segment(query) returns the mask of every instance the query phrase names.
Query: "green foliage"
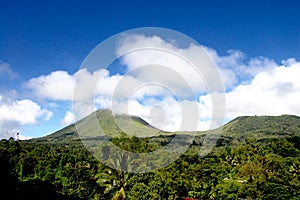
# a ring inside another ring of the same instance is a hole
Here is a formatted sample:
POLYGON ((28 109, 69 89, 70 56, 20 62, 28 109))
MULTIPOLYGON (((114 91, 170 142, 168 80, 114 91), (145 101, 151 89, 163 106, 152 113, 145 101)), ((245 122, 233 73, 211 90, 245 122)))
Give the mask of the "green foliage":
POLYGON ((283 115, 281 116, 247 116, 239 117, 235 119, 223 126, 218 129, 222 132, 222 135, 234 137, 240 140, 248 138, 255 138, 256 140, 260 140, 270 138, 290 137, 295 136, 300 136, 300 122, 299 124, 300 119, 298 116, 288 115, 283 115))
MULTIPOLYGON (((178 199, 185 197, 200 199, 300 199, 300 139, 298 129, 300 127, 298 118, 291 116, 280 116, 272 121, 269 117, 239 118, 226 125, 222 137, 217 146, 205 157, 199 156, 203 135, 196 136, 196 140, 185 154, 168 166, 152 172, 132 174, 107 167, 94 158, 83 146, 79 140, 73 139, 72 126, 45 138, 19 142, 12 139, 0 141, 0 181, 3 186, 2 195, 7 195, 12 199, 76 199, 80 200, 87 199, 117 199, 121 200, 128 199, 178 199), (66 138, 62 137, 70 134, 66 138)), ((172 138, 172 134, 155 136, 148 138, 141 138, 134 136, 129 136, 119 131, 117 136, 112 138, 112 143, 127 151, 137 153, 145 153, 157 150, 169 142, 172 138)), ((108 159, 113 160, 115 167, 125 169, 138 158, 130 158, 127 153, 114 154, 108 145, 97 149, 108 159)), ((145 122, 136 119, 133 121, 140 126, 145 126, 145 122)), ((112 123, 108 119, 107 123, 112 123)))

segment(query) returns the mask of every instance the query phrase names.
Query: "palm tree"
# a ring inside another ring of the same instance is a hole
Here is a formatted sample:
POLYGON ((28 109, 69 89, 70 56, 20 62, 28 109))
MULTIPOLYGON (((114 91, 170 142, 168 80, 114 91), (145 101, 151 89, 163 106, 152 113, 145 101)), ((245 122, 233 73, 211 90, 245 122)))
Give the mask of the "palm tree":
POLYGON ((98 184, 105 187, 104 194, 108 194, 116 190, 116 192, 112 198, 112 200, 125 200, 126 198, 126 194, 125 189, 126 191, 128 177, 129 175, 125 170, 126 163, 127 157, 124 153, 120 153, 117 158, 113 160, 113 164, 115 169, 107 168, 106 167, 103 171, 101 168, 95 176, 95 179, 98 184), (116 169, 122 169, 122 171, 118 170, 116 169))

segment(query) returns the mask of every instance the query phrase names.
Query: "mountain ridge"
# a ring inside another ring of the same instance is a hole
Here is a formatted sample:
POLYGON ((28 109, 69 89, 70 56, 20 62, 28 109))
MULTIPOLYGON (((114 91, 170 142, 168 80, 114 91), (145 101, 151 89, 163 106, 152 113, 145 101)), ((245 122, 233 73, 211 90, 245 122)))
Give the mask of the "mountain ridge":
POLYGON ((98 138, 97 126, 88 123, 90 122, 92 117, 97 117, 97 120, 106 136, 111 137, 115 137, 119 135, 123 132, 128 133, 132 136, 141 137, 147 137, 168 136, 178 134, 192 134, 196 136, 201 136, 218 132, 219 136, 241 140, 251 137, 263 139, 277 137, 283 137, 300 136, 300 117, 295 115, 290 115, 270 116, 266 115, 258 116, 241 116, 234 119, 214 130, 189 132, 165 132, 154 127, 141 118, 137 116, 117 115, 113 116, 112 111, 105 109, 98 110, 86 117, 53 133, 43 137, 30 139, 33 142, 52 142, 69 143, 73 141, 79 141, 84 138, 78 135, 78 131, 76 127, 82 123, 87 123, 82 127, 87 127, 86 132, 90 132, 98 138))

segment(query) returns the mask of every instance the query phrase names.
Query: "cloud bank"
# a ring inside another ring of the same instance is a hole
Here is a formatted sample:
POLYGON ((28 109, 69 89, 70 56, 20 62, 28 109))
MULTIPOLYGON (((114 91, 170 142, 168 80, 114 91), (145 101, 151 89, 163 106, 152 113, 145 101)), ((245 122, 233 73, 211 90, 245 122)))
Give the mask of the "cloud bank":
MULTIPOLYGON (((169 131, 179 130, 182 119, 182 107, 197 106, 199 113, 197 130, 206 130, 210 127, 213 108, 219 105, 212 102, 212 95, 217 97, 218 93, 211 94, 207 86, 207 79, 213 76, 212 72, 204 67, 202 72, 198 73, 187 60, 181 58, 177 55, 183 55, 194 63, 205 66, 202 56, 203 51, 208 54, 216 66, 225 87, 225 96, 226 100, 225 115, 226 120, 245 115, 274 115, 289 114, 300 115, 300 105, 298 101, 300 97, 300 62, 292 58, 283 61, 279 64, 271 59, 263 57, 247 58, 245 53, 235 50, 230 50, 224 55, 219 55, 216 50, 208 47, 192 44, 185 48, 181 48, 172 42, 156 36, 132 35, 122 40, 116 50, 121 65, 126 68, 126 73, 117 73, 111 74, 108 69, 100 69, 93 71, 83 68, 72 75, 65 71, 55 71, 49 74, 33 78, 25 83, 25 87, 30 90, 35 97, 51 102, 75 102, 93 98, 94 105, 87 105, 79 117, 83 117, 96 109, 103 108, 113 109, 117 113, 127 113, 141 117, 156 127, 169 131), (150 44, 157 49, 150 48, 139 51, 138 49, 150 44), (138 50, 125 54, 126 50, 135 48, 138 50), (79 95, 74 95, 75 86, 79 95)), ((0 122, 9 128, 14 123, 19 124, 13 127, 19 127, 24 124, 32 124, 37 123, 37 119, 50 117, 53 112, 41 108, 38 104, 28 99, 24 100, 13 100, 6 103, 2 100, 0 107, 0 122)), ((68 125, 78 118, 72 111, 68 110, 60 121, 61 125, 68 125)))

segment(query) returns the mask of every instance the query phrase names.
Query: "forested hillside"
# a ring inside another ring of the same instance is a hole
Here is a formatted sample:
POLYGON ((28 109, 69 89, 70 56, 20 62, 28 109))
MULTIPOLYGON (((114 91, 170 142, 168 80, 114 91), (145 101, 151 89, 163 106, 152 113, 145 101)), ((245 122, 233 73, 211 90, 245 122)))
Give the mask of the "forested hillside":
MULTIPOLYGON (((300 199, 300 141, 299 132, 300 122, 298 117, 292 116, 281 116, 279 117, 244 117, 234 120, 223 127, 224 133, 213 150, 203 158, 199 154, 203 133, 197 136, 187 152, 174 162, 163 168, 147 173, 128 173, 109 168, 93 157, 84 147, 78 138, 65 140, 56 143, 50 137, 60 137, 59 132, 42 140, 16 141, 12 139, 6 140, 1 140, 0 145, 1 174, 0 179, 2 187, 1 191, 3 196, 7 195, 7 199, 106 199, 183 199, 187 197, 198 199, 300 199)), ((122 133, 111 139, 114 144, 128 151, 144 153, 153 151, 160 148, 171 139, 172 135, 162 135, 145 138, 140 138, 122 133)), ((117 164, 129 158, 123 153, 119 158, 115 158, 117 164)))

